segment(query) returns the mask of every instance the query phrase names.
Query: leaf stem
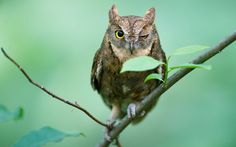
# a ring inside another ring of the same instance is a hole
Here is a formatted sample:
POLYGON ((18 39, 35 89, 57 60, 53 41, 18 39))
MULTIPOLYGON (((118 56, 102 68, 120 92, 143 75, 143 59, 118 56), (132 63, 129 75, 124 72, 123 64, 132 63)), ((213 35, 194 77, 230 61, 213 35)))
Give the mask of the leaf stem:
POLYGON ((169 71, 169 62, 171 57, 170 55, 167 59, 166 65, 165 63, 164 65, 166 70, 165 70, 164 83, 164 87, 166 85, 168 77, 169 71))

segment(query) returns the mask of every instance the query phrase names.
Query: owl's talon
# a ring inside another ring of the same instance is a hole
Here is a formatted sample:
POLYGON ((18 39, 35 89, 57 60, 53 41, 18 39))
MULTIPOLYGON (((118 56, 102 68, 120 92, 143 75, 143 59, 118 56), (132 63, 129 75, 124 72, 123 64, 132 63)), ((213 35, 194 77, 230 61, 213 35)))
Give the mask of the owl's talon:
POLYGON ((143 117, 146 113, 146 111, 142 111, 140 115, 140 117, 143 117))
POLYGON ((128 106, 127 113, 128 118, 134 118, 136 115, 136 104, 132 103, 131 102, 128 106))
POLYGON ((104 137, 107 141, 111 142, 112 140, 109 134, 110 132, 113 128, 116 123, 116 120, 107 120, 106 125, 107 123, 107 127, 105 129, 104 137))
POLYGON ((107 141, 111 142, 111 138, 109 134, 111 130, 111 127, 109 125, 107 128, 106 126, 104 133, 104 137, 107 141))
POLYGON ((107 123, 106 123, 108 127, 106 127, 110 130, 112 130, 115 124, 116 124, 116 120, 107 120, 107 123))
POLYGON ((110 136, 109 137, 109 132, 106 132, 105 130, 105 136, 104 137, 107 141, 111 142, 112 140, 110 136))

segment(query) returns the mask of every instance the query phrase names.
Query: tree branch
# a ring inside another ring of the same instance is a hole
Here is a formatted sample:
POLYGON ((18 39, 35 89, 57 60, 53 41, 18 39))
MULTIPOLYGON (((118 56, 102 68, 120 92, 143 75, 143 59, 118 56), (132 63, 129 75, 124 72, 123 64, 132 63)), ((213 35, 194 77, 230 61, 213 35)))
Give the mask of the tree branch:
POLYGON ((58 96, 55 94, 46 89, 46 88, 38 83, 32 79, 22 67, 12 58, 7 54, 3 48, 1 48, 1 50, 5 57, 8 59, 20 70, 30 83, 42 90, 49 95, 56 99, 69 105, 82 111, 83 112, 89 117, 97 123, 105 127, 108 127, 108 125, 100 121, 96 118, 90 113, 85 109, 79 105, 75 102, 76 103, 69 102, 71 101, 66 100, 62 97, 58 96))
MULTIPOLYGON (((158 98, 172 86, 182 78, 194 69, 180 69, 168 79, 166 85, 162 84, 158 87, 143 100, 137 107, 136 111, 137 115, 139 114, 151 105, 153 100, 158 98)), ((66 100, 62 97, 60 97, 55 94, 51 92, 41 85, 32 79, 22 67, 5 52, 3 48, 1 48, 2 53, 4 54, 6 58, 10 60, 23 74, 28 80, 30 83, 42 90, 49 95, 56 99, 82 111, 83 112, 89 117, 96 122, 101 125, 108 128, 108 125, 100 121, 91 114, 85 109, 80 106, 75 102, 75 103, 69 102, 71 101, 66 100)), ((236 40, 236 32, 234 32, 226 38, 213 47, 208 51, 204 53, 195 59, 191 62, 189 63, 199 64, 203 63, 215 55, 221 52, 223 49, 236 40)), ((109 134, 112 140, 118 137, 121 132, 131 123, 132 119, 129 119, 126 115, 120 122, 120 123, 111 130, 109 134)), ((111 142, 107 140, 104 138, 102 142, 99 145, 99 147, 108 147, 111 142)))
MULTIPOLYGON (((136 111, 137 115, 139 114, 151 105, 153 100, 157 99, 172 86, 182 78, 194 69, 180 69, 170 77, 167 81, 166 85, 162 84, 154 90, 154 91, 144 98, 144 99, 137 107, 136 111)), ((236 40, 236 31, 230 35, 226 38, 221 41, 216 45, 206 52, 199 56, 195 59, 190 62, 190 63, 199 64, 203 63, 215 55, 221 52, 223 49, 236 40)), ((112 140, 113 139, 117 138, 122 131, 130 124, 132 120, 125 116, 120 122, 118 125, 113 128, 109 134, 112 140)), ((97 146, 102 147, 108 147, 111 142, 107 140, 104 138, 100 144, 97 146)))

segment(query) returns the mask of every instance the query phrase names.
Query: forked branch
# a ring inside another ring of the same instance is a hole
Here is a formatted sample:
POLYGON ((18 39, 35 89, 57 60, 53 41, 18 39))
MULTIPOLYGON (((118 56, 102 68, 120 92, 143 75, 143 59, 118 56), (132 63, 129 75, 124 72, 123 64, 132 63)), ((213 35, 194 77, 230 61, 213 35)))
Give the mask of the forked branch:
MULTIPOLYGON (((162 84, 158 87, 151 93, 137 106, 136 113, 139 114, 144 110, 149 107, 154 99, 157 99, 164 93, 172 86, 182 78, 194 69, 180 69, 168 79, 166 85, 162 84)), ((17 67, 24 75, 29 81, 30 83, 39 88, 54 98, 55 98, 65 103, 82 111, 83 112, 93 120, 99 124, 105 127, 109 127, 106 124, 100 121, 91 114, 85 109, 80 106, 76 103, 73 103, 64 99, 64 98, 58 96, 48 90, 38 83, 34 81, 18 63, 14 60, 5 52, 3 48, 1 48, 1 50, 7 59, 9 59, 13 64, 17 66, 17 67)), ((190 62, 190 63, 199 64, 203 63, 208 60, 212 57, 219 53, 229 45, 236 40, 236 32, 234 32, 226 38, 224 39, 216 45, 209 50, 190 62)), ((122 131, 133 121, 126 116, 120 121, 120 123, 111 130, 109 134, 112 140, 117 138, 122 131)), ((105 147, 109 146, 111 142, 105 139, 103 139, 101 143, 100 142, 99 147, 105 147)))
POLYGON ((76 102, 74 103, 67 100, 65 100, 65 98, 58 96, 44 87, 45 86, 40 85, 38 82, 34 81, 24 69, 12 58, 7 54, 3 48, 1 48, 2 53, 4 54, 7 59, 8 59, 20 70, 30 83, 47 93, 49 95, 56 99, 69 105, 82 111, 83 112, 89 117, 97 123, 105 127, 109 127, 107 125, 99 120, 95 117, 89 112, 84 108, 79 105, 76 102))

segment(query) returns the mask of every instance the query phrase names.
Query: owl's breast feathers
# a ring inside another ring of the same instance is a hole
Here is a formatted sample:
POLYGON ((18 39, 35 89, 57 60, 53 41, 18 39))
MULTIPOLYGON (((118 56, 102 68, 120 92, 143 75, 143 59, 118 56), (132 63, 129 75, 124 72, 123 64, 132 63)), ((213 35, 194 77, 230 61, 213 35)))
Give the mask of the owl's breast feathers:
MULTIPOLYGON (((144 83, 145 77, 151 73, 157 72, 162 74, 164 76, 165 66, 160 66, 152 70, 145 71, 139 72, 128 72, 120 73, 121 67, 122 67, 122 63, 112 50, 110 45, 108 48, 100 48, 96 53, 93 63, 91 77, 91 84, 94 90, 97 90, 101 95, 103 99, 108 105, 115 99, 125 99, 129 98, 134 99, 139 99, 148 94, 156 87, 160 84, 160 81, 153 80, 146 83, 144 83)), ((154 58, 163 62, 166 62, 166 58, 164 53, 160 46, 157 42, 154 42, 150 52, 148 55, 154 58)))

